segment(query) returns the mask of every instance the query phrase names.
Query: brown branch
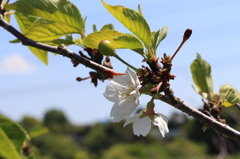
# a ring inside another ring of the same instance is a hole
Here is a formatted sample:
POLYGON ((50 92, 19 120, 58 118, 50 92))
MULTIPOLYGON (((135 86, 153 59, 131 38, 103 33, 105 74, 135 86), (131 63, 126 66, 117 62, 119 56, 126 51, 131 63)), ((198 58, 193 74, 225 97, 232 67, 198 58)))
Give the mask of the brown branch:
MULTIPOLYGON (((13 27, 5 21, 2 15, 0 13, 0 26, 1 26, 6 30, 16 37, 21 41, 23 45, 31 46, 39 49, 55 53, 65 56, 69 58, 73 61, 80 63, 83 65, 99 72, 109 71, 114 72, 113 70, 98 64, 75 53, 70 50, 65 46, 63 45, 58 46, 60 47, 56 47, 38 42, 31 40, 26 37, 13 27)), ((227 125, 221 123, 209 117, 197 110, 188 105, 178 98, 174 96, 172 91, 170 89, 169 92, 165 92, 165 95, 160 95, 159 99, 164 102, 165 102, 195 118, 206 124, 221 134, 228 137, 238 141, 240 141, 240 132, 239 132, 232 128, 227 125)))
POLYGON ((232 138, 233 139, 237 141, 240 141, 240 132, 223 123, 219 122, 212 118, 193 108, 180 99, 173 95, 173 91, 169 89, 167 90, 165 90, 165 95, 160 95, 159 99, 164 102, 174 107, 197 119, 208 126, 215 130, 217 132, 226 137, 232 138))
POLYGON ((73 61, 77 63, 81 63, 81 64, 94 70, 98 72, 102 72, 103 73, 105 71, 115 72, 115 71, 104 66, 94 62, 75 53, 62 44, 57 47, 34 41, 28 38, 21 33, 9 24, 7 23, 3 17, 4 16, 0 14, 0 26, 2 26, 2 27, 13 35, 22 42, 23 45, 34 47, 39 49, 55 53, 69 58, 73 61))

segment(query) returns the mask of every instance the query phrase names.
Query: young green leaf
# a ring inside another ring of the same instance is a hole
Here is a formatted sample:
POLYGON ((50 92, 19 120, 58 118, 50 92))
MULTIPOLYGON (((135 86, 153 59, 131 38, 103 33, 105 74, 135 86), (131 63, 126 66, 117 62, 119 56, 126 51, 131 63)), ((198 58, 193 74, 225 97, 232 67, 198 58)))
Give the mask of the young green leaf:
POLYGON ((8 137, 2 128, 0 126, 0 142, 1 140, 0 145, 0 158, 7 159, 21 159, 20 155, 16 149, 15 148, 12 142, 8 137))
POLYGON ((93 28, 93 32, 96 32, 97 31, 97 27, 96 24, 94 24, 92 26, 93 28))
POLYGON ((164 26, 160 31, 160 29, 157 31, 152 33, 151 40, 151 48, 153 49, 152 51, 155 55, 156 53, 157 48, 160 43, 167 35, 168 28, 164 26))
POLYGON ((159 34, 158 33, 158 37, 156 43, 156 50, 158 46, 163 39, 165 39, 165 37, 166 37, 168 32, 168 28, 165 26, 163 26, 159 34))
POLYGON ((103 26, 100 31, 107 30, 114 30, 114 25, 111 24, 107 24, 103 26))
POLYGON ((130 34, 126 34, 113 30, 106 30, 102 31, 98 31, 90 34, 81 41, 82 45, 83 45, 87 46, 85 47, 96 48, 97 50, 99 42, 103 40, 108 40, 113 44, 115 49, 120 49, 127 48, 136 51, 141 54, 143 53, 143 46, 142 44, 137 38, 130 34))
POLYGON ((214 94, 213 87, 213 85, 211 73, 211 66, 208 62, 201 58, 202 57, 198 54, 197 53, 197 58, 193 61, 190 67, 191 72, 192 74, 192 78, 195 84, 202 93, 206 93, 207 95, 207 99, 210 100, 211 100, 214 94))
POLYGON ((240 95, 237 89, 236 89, 230 85, 226 84, 224 85, 222 85, 219 91, 220 100, 223 100, 222 104, 223 106, 228 107, 234 105, 238 103, 240 103, 240 95))
POLYGON ((135 35, 145 44, 146 48, 148 48, 150 47, 151 37, 150 28, 147 22, 143 16, 140 13, 125 7, 121 6, 114 6, 106 4, 103 0, 102 1, 102 2, 106 9, 119 21, 135 35))

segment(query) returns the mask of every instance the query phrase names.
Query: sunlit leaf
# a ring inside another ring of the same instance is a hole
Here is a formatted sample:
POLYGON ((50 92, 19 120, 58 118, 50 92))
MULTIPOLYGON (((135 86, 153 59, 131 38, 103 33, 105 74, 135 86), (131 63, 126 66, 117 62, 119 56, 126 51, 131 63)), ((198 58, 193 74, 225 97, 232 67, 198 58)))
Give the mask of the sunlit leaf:
POLYGON ((228 107, 234 105, 238 103, 240 103, 240 95, 237 89, 236 89, 230 85, 226 84, 224 85, 222 85, 219 91, 220 100, 224 100, 223 101, 222 105, 228 107))
POLYGON ((6 6, 7 9, 12 10, 23 13, 29 16, 34 16, 32 17, 40 18, 38 17, 48 20, 53 21, 67 25, 73 29, 74 30, 78 30, 80 33, 84 27, 84 21, 77 7, 73 4, 67 0, 39 0, 30 0, 32 1, 26 0, 19 0, 15 2, 6 6))
POLYGON ((147 22, 143 16, 140 13, 125 7, 121 6, 114 6, 106 4, 103 0, 102 1, 103 4, 109 12, 119 21, 135 35, 144 43, 147 48, 151 47, 150 46, 151 38, 150 28, 147 22))
POLYGON ((29 46, 28 47, 35 56, 39 58, 37 59, 40 59, 44 64, 48 65, 48 58, 47 51, 46 51, 39 49, 29 46))
MULTIPOLYGON (((70 2, 66 0, 40 0, 42 1, 36 0, 19 0, 11 4, 5 5, 7 9, 16 11, 15 16, 21 30, 24 35, 33 40, 45 43, 49 43, 49 41, 55 40, 65 35, 71 34, 73 33, 84 34, 84 27, 85 21, 82 17, 78 9, 75 5, 70 2)), ((45 51, 40 51, 37 49, 29 49, 37 52, 33 52, 38 58, 46 64, 47 60, 47 55, 45 51), (41 56, 41 52, 44 52, 41 56)), ((18 42, 18 40, 15 40, 11 42, 18 42)))
POLYGON ((107 24, 103 26, 100 31, 107 30, 114 30, 114 26, 111 24, 107 24))
POLYGON ((100 42, 100 41, 104 40, 108 40, 111 41, 115 48, 122 48, 122 46, 116 43, 115 44, 113 39, 115 38, 115 37, 124 35, 125 34, 117 31, 111 30, 112 31, 106 30, 104 31, 97 31, 90 34, 82 40, 82 44, 86 46, 86 47, 93 48, 97 49, 100 42))
POLYGON ((211 73, 211 66, 208 62, 201 58, 202 57, 198 54, 197 53, 197 58, 193 61, 190 67, 191 72, 192 74, 192 78, 195 84, 201 92, 206 93, 207 95, 207 99, 210 100, 214 94, 213 89, 213 85, 211 73))
POLYGON ((132 50, 142 55, 144 53, 144 49, 142 44, 136 37, 131 35, 132 34, 124 34, 126 35, 116 37, 115 39, 114 37, 114 41, 115 41, 119 44, 123 46, 125 48, 131 49, 132 50))
POLYGON ((111 30, 103 30, 105 31, 100 31, 89 34, 87 37, 82 40, 82 44, 88 47, 97 49, 100 41, 104 40, 108 40, 111 41, 111 42, 116 49, 121 49, 126 48, 131 49, 138 52, 139 53, 143 53, 143 47, 141 42, 135 37, 133 35, 127 34, 122 33, 117 31, 111 30))
POLYGON ((20 155, 16 149, 15 148, 12 142, 8 137, 4 131, 4 129, 3 131, 0 125, 0 158, 3 159, 21 159, 20 155))
POLYGON ((156 49, 160 43, 164 38, 165 40, 166 35, 167 36, 168 29, 165 25, 164 28, 163 26, 159 34, 158 33, 158 37, 156 43, 156 49))

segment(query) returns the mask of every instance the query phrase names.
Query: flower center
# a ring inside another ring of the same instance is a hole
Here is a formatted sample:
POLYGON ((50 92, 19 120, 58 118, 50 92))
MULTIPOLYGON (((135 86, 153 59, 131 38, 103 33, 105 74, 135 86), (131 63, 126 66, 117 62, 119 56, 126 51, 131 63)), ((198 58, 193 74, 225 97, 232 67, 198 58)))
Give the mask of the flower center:
POLYGON ((127 84, 127 89, 124 89, 124 93, 122 93, 122 96, 130 96, 132 91, 136 90, 135 89, 134 85, 130 84, 128 86, 127 84))

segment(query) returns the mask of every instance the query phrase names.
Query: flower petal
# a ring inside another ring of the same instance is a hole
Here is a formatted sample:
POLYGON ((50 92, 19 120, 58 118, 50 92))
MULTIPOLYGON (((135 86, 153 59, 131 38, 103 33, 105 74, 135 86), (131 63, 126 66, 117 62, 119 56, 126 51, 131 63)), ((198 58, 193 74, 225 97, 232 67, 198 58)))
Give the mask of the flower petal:
POLYGON ((169 132, 167 124, 165 120, 163 120, 165 119, 160 116, 159 116, 155 118, 153 122, 154 125, 158 126, 159 130, 163 137, 166 135, 164 134, 169 132))
POLYGON ((129 82, 135 86, 140 85, 139 79, 138 78, 135 72, 131 71, 128 67, 125 73, 126 78, 130 81, 129 82))
POLYGON ((124 123, 123 127, 124 127, 129 124, 133 122, 134 122, 139 119, 140 115, 142 115, 142 113, 139 113, 135 115, 127 119, 128 120, 124 123))
POLYGON ((118 114, 113 117, 113 122, 119 122, 124 119, 125 119, 126 116, 123 114, 118 114))
POLYGON ((124 76, 114 76, 114 77, 111 81, 110 79, 110 83, 113 82, 118 83, 120 85, 127 85, 132 84, 128 81, 130 80, 126 80, 126 75, 122 75, 124 76))
POLYGON ((142 118, 138 120, 136 120, 133 124, 133 131, 135 135, 139 136, 141 135, 145 137, 149 132, 151 129, 151 121, 149 117, 147 116, 142 118))
POLYGON ((106 88, 106 89, 103 95, 104 95, 105 98, 112 102, 116 102, 119 101, 119 92, 114 89, 115 88, 111 85, 108 85, 106 88))

